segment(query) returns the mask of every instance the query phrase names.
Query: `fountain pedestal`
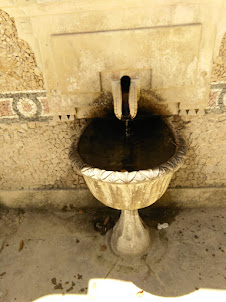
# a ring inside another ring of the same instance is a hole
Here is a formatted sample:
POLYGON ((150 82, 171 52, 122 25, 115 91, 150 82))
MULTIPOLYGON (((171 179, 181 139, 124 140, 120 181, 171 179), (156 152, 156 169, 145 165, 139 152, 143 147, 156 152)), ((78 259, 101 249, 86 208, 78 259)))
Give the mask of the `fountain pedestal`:
POLYGON ((138 210, 123 210, 118 221, 114 227, 113 230, 110 241, 111 247, 114 253, 118 255, 125 256, 135 256, 144 254, 148 248, 150 244, 150 235, 142 220, 139 215, 138 210))
POLYGON ((117 144, 111 142, 108 138, 112 128, 117 132, 112 134, 116 142, 120 136, 121 125, 119 121, 109 121, 97 120, 89 124, 82 134, 79 140, 74 142, 71 148, 70 157, 79 173, 83 176, 88 187, 93 195, 105 205, 122 211, 119 220, 113 229, 110 241, 112 249, 117 255, 128 256, 143 255, 150 245, 150 235, 139 216, 138 209, 144 208, 149 206, 155 202, 164 194, 175 171, 179 169, 185 157, 185 145, 184 141, 178 134, 171 123, 166 120, 157 117, 145 120, 137 120, 134 125, 138 125, 141 132, 138 133, 138 137, 143 134, 142 147, 136 152, 134 150, 134 168, 129 171, 124 168, 123 158, 113 156, 122 149, 116 149, 117 144), (159 164, 153 163, 153 168, 144 169, 146 154, 148 155, 148 159, 157 158, 161 151, 164 156, 159 159, 159 164), (145 138, 152 135, 153 131, 160 131, 156 141, 144 144, 145 138), (157 150, 155 154, 151 154, 153 147, 157 150), (113 171, 112 161, 117 166, 113 171), (166 149, 171 151, 166 154, 164 153, 166 149), (118 162, 122 162, 122 166, 118 166, 118 162), (105 145, 109 147, 105 151, 104 147, 105 145), (136 161, 136 154, 140 160, 136 161))

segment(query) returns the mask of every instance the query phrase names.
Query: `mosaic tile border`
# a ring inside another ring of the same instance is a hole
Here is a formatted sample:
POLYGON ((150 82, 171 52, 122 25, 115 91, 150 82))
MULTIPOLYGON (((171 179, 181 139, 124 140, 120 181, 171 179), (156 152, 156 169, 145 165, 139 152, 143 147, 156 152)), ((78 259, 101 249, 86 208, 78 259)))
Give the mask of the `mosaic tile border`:
MULTIPOLYGON (((56 122, 61 122, 70 121, 74 120, 74 116, 70 115, 60 115, 54 116, 50 113, 49 106, 47 98, 46 90, 31 90, 27 91, 8 92, 0 93, 0 123, 4 123, 38 121, 47 121, 52 120, 56 122)), ((219 113, 226 112, 226 82, 212 82, 211 85, 209 100, 209 106, 204 110, 184 110, 184 112, 179 112, 180 115, 195 115, 213 113, 219 113)))
POLYGON ((27 91, 9 92, 5 92, 0 94, 0 119, 2 122, 11 121, 9 122, 28 121, 36 121, 52 119, 49 112, 49 108, 45 90, 36 90, 34 91, 27 91))
POLYGON ((226 82, 212 82, 211 85, 210 93, 209 98, 209 105, 206 109, 206 113, 210 113, 213 112, 218 113, 225 112, 226 110, 226 82))

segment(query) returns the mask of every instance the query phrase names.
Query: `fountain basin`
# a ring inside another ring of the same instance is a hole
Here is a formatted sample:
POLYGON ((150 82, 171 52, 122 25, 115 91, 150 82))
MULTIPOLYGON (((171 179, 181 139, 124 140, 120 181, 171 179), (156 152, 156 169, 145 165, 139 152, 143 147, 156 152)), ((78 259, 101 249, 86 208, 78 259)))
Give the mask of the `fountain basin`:
POLYGON ((142 254, 148 247, 150 243, 150 237, 148 232, 140 218, 137 210, 149 206, 159 199, 165 192, 173 175, 179 168, 183 162, 186 151, 185 143, 168 119, 160 117, 154 117, 134 120, 131 124, 131 126, 124 129, 124 123, 118 120, 106 121, 99 119, 88 122, 79 139, 72 144, 70 156, 77 170, 84 178, 88 187, 93 195, 100 201, 107 206, 117 209, 122 210, 121 216, 113 231, 111 239, 111 245, 114 252, 121 255, 135 255, 142 254))
POLYGON ((130 172, 120 172, 108 171, 97 169, 91 169, 88 167, 84 167, 81 171, 87 185, 91 192, 96 198, 107 206, 120 210, 135 210, 149 206, 152 204, 162 196, 166 190, 173 175, 172 170, 161 174, 161 170, 157 169, 148 171, 149 170, 130 172))

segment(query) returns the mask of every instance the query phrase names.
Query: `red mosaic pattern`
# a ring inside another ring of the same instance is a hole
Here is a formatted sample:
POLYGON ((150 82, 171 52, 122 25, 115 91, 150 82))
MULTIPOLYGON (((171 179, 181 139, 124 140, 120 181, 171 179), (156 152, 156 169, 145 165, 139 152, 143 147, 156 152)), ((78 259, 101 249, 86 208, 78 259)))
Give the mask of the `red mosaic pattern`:
POLYGON ((47 98, 40 98, 40 100, 42 104, 43 110, 43 114, 49 114, 49 107, 47 98))
POLYGON ((219 96, 219 91, 212 90, 211 92, 210 90, 209 99, 209 106, 211 107, 215 107, 217 105, 217 101, 219 96))
POLYGON ((26 103, 27 104, 23 104, 23 111, 28 112, 28 113, 31 112, 32 108, 32 106, 30 104, 26 103))
POLYGON ((13 116, 15 116, 15 113, 12 111, 11 106, 11 100, 0 100, 0 117, 13 116))
POLYGON ((18 120, 39 120, 43 118, 48 118, 49 112, 48 102, 46 98, 46 91, 42 90, 43 91, 29 91, 11 92, 7 92, 0 94, 0 118, 4 119, 8 118, 12 120, 12 118, 18 120))

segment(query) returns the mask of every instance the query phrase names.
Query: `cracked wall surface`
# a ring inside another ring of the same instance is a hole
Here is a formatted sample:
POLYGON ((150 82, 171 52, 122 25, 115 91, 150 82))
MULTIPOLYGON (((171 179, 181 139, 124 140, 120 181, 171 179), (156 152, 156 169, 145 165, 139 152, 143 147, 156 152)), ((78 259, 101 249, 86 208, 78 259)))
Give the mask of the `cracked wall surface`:
POLYGON ((174 124, 175 126, 186 141, 187 149, 187 156, 184 164, 176 173, 173 178, 170 185, 172 187, 221 187, 226 185, 226 176, 225 172, 226 168, 226 117, 225 112, 221 114, 208 114, 202 117, 198 117, 192 116, 179 118, 174 116, 174 124))
POLYGON ((75 188, 84 186, 83 178, 78 176, 74 170, 68 156, 70 146, 74 137, 79 135, 80 130, 85 121, 81 120, 74 123, 61 123, 57 125, 51 125, 47 122, 38 122, 4 124, 0 124, 0 130, 2 134, 0 137, 0 188, 4 190, 17 189, 42 189, 65 188, 75 188))
POLYGON ((222 40, 219 52, 219 54, 213 62, 212 73, 211 81, 214 82, 222 81, 226 81, 226 33, 225 33, 222 40))
MULTIPOLYGON (((0 138, 0 188, 3 190, 20 189, 61 189, 86 187, 83 178, 77 175, 68 157, 69 149, 73 139, 79 135, 82 127, 86 122, 85 120, 78 120, 75 122, 63 122, 56 125, 51 125, 47 122, 37 122, 6 124, 0 124, 0 130, 2 134, 0 138)), ((176 117, 172 118, 176 127, 184 137, 187 144, 188 150, 187 158, 181 169, 177 171, 171 183, 171 187, 221 187, 225 185, 226 139, 225 129, 226 127, 226 117, 223 112, 222 114, 209 114, 202 117, 198 116, 176 117)))
POLYGON ((17 31, 15 24, 14 19, 9 16, 6 12, 0 9, 0 92, 11 91, 36 90, 40 90, 44 89, 44 84, 42 72, 41 72, 36 63, 35 57, 33 52, 27 42, 18 38, 17 31))

